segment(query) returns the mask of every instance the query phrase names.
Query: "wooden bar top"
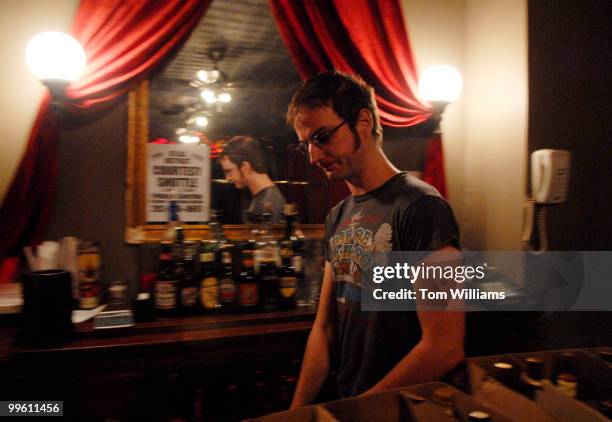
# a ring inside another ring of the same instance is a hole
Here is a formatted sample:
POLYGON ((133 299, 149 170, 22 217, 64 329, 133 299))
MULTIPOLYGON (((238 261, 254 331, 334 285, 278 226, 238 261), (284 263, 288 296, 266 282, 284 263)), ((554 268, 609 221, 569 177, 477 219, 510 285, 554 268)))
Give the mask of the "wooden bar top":
POLYGON ((158 350, 163 347, 180 346, 182 350, 187 350, 191 347, 206 348, 229 344, 236 345, 265 341, 279 336, 304 338, 310 332, 316 309, 312 307, 299 307, 293 310, 239 314, 228 314, 200 315, 185 317, 160 317, 148 322, 137 322, 134 327, 102 330, 94 330, 92 320, 75 325, 74 335, 72 340, 60 346, 34 347, 16 345, 14 341, 18 332, 17 327, 0 328, 0 360, 39 356, 85 354, 103 351, 107 353, 113 350, 124 352, 131 350, 135 352, 148 348, 158 350))

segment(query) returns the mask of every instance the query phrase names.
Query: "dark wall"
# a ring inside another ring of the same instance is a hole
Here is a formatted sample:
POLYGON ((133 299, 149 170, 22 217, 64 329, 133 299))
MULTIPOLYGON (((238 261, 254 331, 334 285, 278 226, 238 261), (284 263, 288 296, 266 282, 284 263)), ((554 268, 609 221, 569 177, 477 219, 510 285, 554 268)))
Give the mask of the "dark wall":
POLYGON ((566 250, 612 250, 612 219, 609 214, 612 204, 612 139, 609 132, 610 110, 609 65, 610 61, 609 30, 609 1, 591 1, 555 0, 555 1, 529 1, 529 152, 543 148, 568 149, 572 154, 572 167, 568 201, 561 205, 549 207, 548 218, 548 227, 551 249, 566 250))
POLYGON ((124 190, 126 162, 127 108, 125 100, 104 115, 98 116, 90 122, 82 123, 62 132, 59 144, 59 176, 58 191, 46 238, 53 239, 70 235, 89 240, 100 241, 103 255, 103 281, 108 282, 119 279, 135 281, 137 272, 136 251, 135 247, 127 245, 124 241, 125 210, 124 203, 124 190))
MULTIPOLYGON (((551 250, 612 250, 612 219, 609 214, 612 207, 612 142, 609 131, 610 112, 609 65, 610 61, 609 30, 609 1, 594 1, 555 0, 551 1, 528 1, 529 71, 529 152, 543 148, 568 149, 572 154, 572 168, 568 201, 563 204, 549 207, 547 222, 551 250)), ((612 315, 608 312, 564 312, 547 317, 543 347, 553 348, 612 344, 609 327, 612 322, 612 315)))

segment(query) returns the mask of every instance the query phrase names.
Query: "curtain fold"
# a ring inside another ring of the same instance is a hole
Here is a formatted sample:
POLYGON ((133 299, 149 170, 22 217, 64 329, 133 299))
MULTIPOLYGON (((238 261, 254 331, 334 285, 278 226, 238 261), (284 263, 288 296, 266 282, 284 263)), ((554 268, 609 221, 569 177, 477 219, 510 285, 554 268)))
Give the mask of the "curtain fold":
MULTIPOLYGON (((304 79, 322 71, 336 69, 347 73, 358 74, 375 89, 382 124, 391 127, 409 127, 425 122, 432 116, 431 106, 417 98, 418 74, 403 19, 403 14, 399 0, 268 0, 282 38, 300 74, 304 79)), ((442 172, 430 177, 435 187, 445 196, 446 189, 443 167, 427 162, 429 172, 442 172)), ((432 144, 439 143, 440 148, 432 148, 427 160, 432 159, 436 163, 443 163, 441 141, 439 137, 432 144)))
MULTIPOLYGON (((89 60, 84 77, 68 87, 66 107, 72 113, 84 114, 112 107, 123 95, 148 76, 149 72, 181 44, 185 41, 202 16, 212 0, 82 0, 73 21, 71 33, 82 45, 89 60)), ((49 113, 49 96, 45 95, 41 104, 27 144, 25 153, 0 208, 0 259, 11 254, 18 254, 21 247, 41 240, 47 225, 57 186, 57 146, 58 136, 57 117, 49 113)))

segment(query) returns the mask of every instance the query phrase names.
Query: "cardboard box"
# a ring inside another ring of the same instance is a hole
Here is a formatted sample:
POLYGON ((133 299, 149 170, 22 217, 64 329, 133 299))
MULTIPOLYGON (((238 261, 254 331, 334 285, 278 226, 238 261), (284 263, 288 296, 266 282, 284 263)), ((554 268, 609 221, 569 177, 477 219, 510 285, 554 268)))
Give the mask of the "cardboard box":
POLYGON ((562 350, 546 351, 482 357, 469 359, 470 377, 471 390, 473 395, 512 417, 524 417, 520 414, 527 409, 531 412, 540 413, 540 418, 544 415, 552 416, 556 419, 571 421, 594 420, 608 420, 591 406, 600 401, 612 397, 612 368, 608 363, 594 355, 590 351, 578 349, 562 350), (521 371, 526 371, 526 365, 525 358, 536 357, 543 360, 544 366, 545 390, 537 391, 533 401, 511 390, 494 380, 490 380, 492 366, 495 362, 502 361, 510 362, 521 371), (557 364, 562 354, 569 352, 575 354, 577 365, 576 370, 579 382, 577 399, 562 394, 552 381, 556 378, 557 364), (511 413, 512 409, 516 409, 516 413, 511 413))
POLYGON ((311 406, 306 406, 293 410, 274 413, 259 418, 248 420, 255 422, 338 422, 324 407, 316 405, 311 406))
POLYGON ((407 403, 411 410, 413 416, 416 421, 432 421, 460 420, 468 420, 468 416, 470 412, 478 410, 483 411, 489 414, 494 422, 509 422, 512 420, 497 410, 490 407, 459 390, 447 384, 440 382, 433 382, 412 386, 398 391, 398 393, 407 403), (435 391, 441 388, 448 388, 453 392, 451 401, 454 411, 453 417, 448 416, 443 407, 436 403, 435 391), (427 401, 420 402, 411 398, 415 396, 425 398, 427 401), (432 408, 434 405, 437 415, 432 408), (438 413, 442 411, 442 418, 438 413))

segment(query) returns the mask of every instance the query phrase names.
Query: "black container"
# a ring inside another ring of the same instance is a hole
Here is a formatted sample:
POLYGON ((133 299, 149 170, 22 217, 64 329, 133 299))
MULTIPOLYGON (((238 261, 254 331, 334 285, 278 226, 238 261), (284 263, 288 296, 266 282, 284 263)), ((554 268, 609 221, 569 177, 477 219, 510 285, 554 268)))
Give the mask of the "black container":
POLYGON ((24 302, 22 313, 22 331, 18 339, 25 343, 39 346, 61 344, 70 339, 73 330, 72 319, 72 297, 71 276, 69 272, 64 270, 44 270, 24 274, 23 286, 24 302))

